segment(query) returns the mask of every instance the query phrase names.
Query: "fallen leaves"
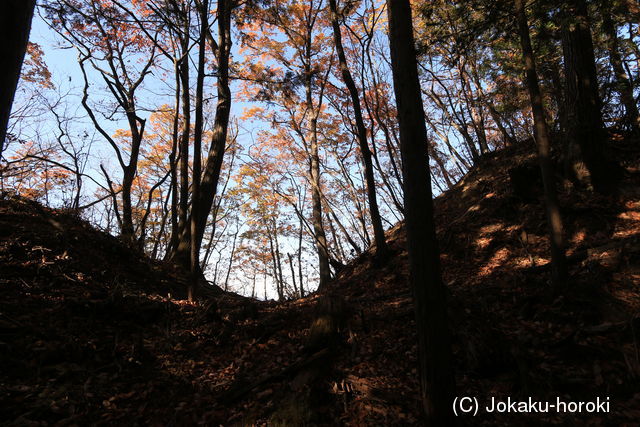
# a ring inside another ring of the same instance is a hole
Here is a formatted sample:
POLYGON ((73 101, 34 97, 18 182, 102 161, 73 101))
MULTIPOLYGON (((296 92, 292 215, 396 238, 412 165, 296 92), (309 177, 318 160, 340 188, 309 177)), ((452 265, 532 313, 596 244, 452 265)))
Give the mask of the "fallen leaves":
MULTIPOLYGON (((86 224, 23 200, 0 201, 0 310, 0 418, 14 420, 18 424, 184 424, 227 425, 231 422, 258 425, 288 418, 324 425, 419 425, 421 420, 414 314, 407 283, 406 244, 401 223, 388 232, 388 244, 397 255, 380 269, 366 255, 347 266, 325 292, 343 296, 351 313, 340 333, 341 342, 332 358, 322 358, 321 371, 306 370, 311 355, 304 349, 318 296, 281 304, 252 302, 252 315, 247 315, 247 300, 226 294, 216 301, 218 316, 207 316, 207 306, 166 298, 167 292, 179 297, 183 291, 171 285, 176 274, 127 251, 114 239, 89 228, 86 224), (223 404, 219 398, 234 390, 241 390, 223 404)), ((572 266, 573 284, 562 296, 548 293, 545 271, 530 269, 549 261, 544 212, 538 204, 521 204, 510 199, 507 181, 499 179, 513 163, 511 153, 492 158, 463 183, 436 200, 445 283, 449 283, 454 353, 458 389, 477 396, 521 394, 592 397, 605 391, 615 397, 617 411, 606 418, 570 420, 633 425, 639 415, 640 394, 636 394, 640 372, 638 349, 640 323, 634 314, 640 312, 640 236, 636 178, 630 177, 624 200, 607 202, 580 195, 561 194, 562 204, 576 208, 567 212, 570 253, 586 252, 586 258, 572 266)), ((520 419, 518 423, 568 423, 569 418, 550 415, 546 418, 520 419)), ((478 425, 513 425, 513 419, 477 418, 478 425)))

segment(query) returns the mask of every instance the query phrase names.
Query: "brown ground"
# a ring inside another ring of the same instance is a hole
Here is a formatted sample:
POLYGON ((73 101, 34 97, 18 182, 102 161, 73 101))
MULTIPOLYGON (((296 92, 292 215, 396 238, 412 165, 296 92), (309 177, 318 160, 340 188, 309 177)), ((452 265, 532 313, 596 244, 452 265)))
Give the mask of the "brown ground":
MULTIPOLYGON (((147 260, 122 246, 117 239, 95 230, 67 213, 47 209, 27 200, 5 197, 0 202, 0 419, 6 425, 81 425, 96 424, 143 425, 420 425, 414 325, 411 297, 406 281, 406 254, 402 224, 387 233, 394 256, 384 266, 376 266, 368 253, 347 266, 325 293, 286 303, 258 302, 226 293, 217 297, 217 306, 204 302, 194 305, 175 299, 183 296, 184 282, 174 270, 147 260), (310 324, 328 310, 338 312, 340 331, 336 339, 309 339, 310 324)), ((627 171, 618 196, 602 197, 583 191, 562 191, 561 200, 569 244, 572 280, 564 291, 550 288, 545 220, 538 193, 528 200, 514 194, 508 170, 535 164, 531 148, 525 144, 493 154, 450 191, 435 201, 444 277, 448 287, 458 393, 487 403, 490 396, 573 401, 610 397, 611 414, 548 414, 499 416, 486 413, 466 420, 472 425, 636 425, 640 417, 640 154, 629 144, 618 143, 615 148, 627 171)), ((540 187, 531 179, 534 192, 540 187)))

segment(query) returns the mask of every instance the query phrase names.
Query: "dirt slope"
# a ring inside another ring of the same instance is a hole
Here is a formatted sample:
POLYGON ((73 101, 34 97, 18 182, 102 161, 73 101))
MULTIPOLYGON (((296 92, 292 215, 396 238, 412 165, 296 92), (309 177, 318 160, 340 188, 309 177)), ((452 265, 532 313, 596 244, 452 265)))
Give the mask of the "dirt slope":
MULTIPOLYGON (((348 265, 323 294, 281 304, 257 302, 224 293, 213 303, 190 305, 174 298, 183 297, 184 280, 171 268, 153 263, 67 213, 50 210, 25 200, 3 197, 0 201, 0 403, 0 420, 7 425, 76 425, 99 424, 148 425, 419 425, 413 312, 406 277, 405 240, 401 223, 387 233, 393 256, 384 266, 374 265, 368 253, 348 265), (339 329, 336 336, 310 338, 310 325, 332 313, 328 329, 339 329)), ((618 144, 616 149, 627 168, 619 196, 597 197, 582 191, 562 191, 561 198, 570 245, 572 281, 566 290, 554 293, 548 285, 546 229, 531 147, 524 144, 494 154, 435 202, 445 281, 449 287, 457 387, 461 396, 476 396, 482 403, 492 397, 581 400, 610 396, 612 413, 596 415, 549 414, 500 416, 480 413, 470 424, 571 425, 579 422, 596 425, 633 425, 640 417, 640 319, 640 154, 629 144, 618 144), (520 191, 517 176, 524 175, 528 198, 520 191)))

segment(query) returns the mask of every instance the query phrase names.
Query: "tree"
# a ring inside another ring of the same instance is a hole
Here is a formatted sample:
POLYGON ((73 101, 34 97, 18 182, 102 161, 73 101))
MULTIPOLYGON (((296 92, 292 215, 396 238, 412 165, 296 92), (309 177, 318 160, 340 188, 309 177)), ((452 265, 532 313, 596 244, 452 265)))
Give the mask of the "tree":
POLYGON ((198 37, 199 49, 199 63, 196 102, 196 125, 194 133, 194 159, 191 212, 189 216, 190 226, 180 230, 180 236, 173 257, 185 266, 185 261, 189 259, 194 275, 202 274, 194 271, 199 263, 199 254, 207 223, 218 188, 218 184, 227 142, 229 119, 232 99, 229 84, 229 68, 231 52, 231 25, 232 11, 237 5, 233 0, 218 0, 217 5, 217 13, 218 33, 216 42, 210 30, 208 1, 199 3, 200 28, 198 37), (202 112, 202 81, 205 76, 204 71, 205 54, 207 45, 214 54, 217 80, 217 105, 206 162, 203 168, 200 167, 200 159, 202 136, 202 119, 197 119, 202 112))
MULTIPOLYGON (((168 200, 174 190, 172 183, 164 185, 172 171, 171 162, 171 154, 173 150, 173 118, 176 114, 170 106, 161 106, 159 111, 152 113, 149 118, 147 129, 145 133, 145 143, 140 150, 137 174, 132 187, 132 199, 134 223, 134 229, 138 238, 138 246, 146 250, 154 259, 160 247, 165 248, 169 240, 170 235, 165 228, 169 213, 168 200)), ((129 131, 122 129, 117 131, 115 136, 122 135, 116 140, 124 146, 130 139, 129 131)))
POLYGON ((550 156, 551 150, 551 144, 543 106, 542 95, 539 87, 534 55, 531 43, 524 0, 515 0, 515 8, 522 51, 523 62, 526 75, 526 84, 529 92, 534 122, 534 136, 538 150, 538 155, 543 183, 547 218, 549 225, 552 261, 552 279, 555 286, 560 286, 567 277, 567 269, 564 248, 562 221, 558 202, 553 169, 550 156))
MULTIPOLYGON (((156 60, 156 45, 148 43, 141 31, 127 21, 126 15, 111 2, 103 2, 96 0, 84 3, 73 0, 51 0, 47 6, 50 19, 54 28, 67 42, 78 50, 80 67, 84 82, 82 104, 96 129, 109 144, 113 150, 122 171, 121 206, 121 215, 117 215, 123 240, 130 244, 135 244, 131 191, 137 171, 137 165, 144 134, 146 119, 142 117, 138 103, 138 92, 156 60), (91 85, 87 64, 98 74, 115 102, 114 108, 110 111, 101 113, 105 117, 110 117, 116 114, 122 114, 128 123, 130 139, 128 158, 122 147, 112 137, 98 118, 96 108, 89 103, 91 85)), ((111 181, 106 169, 101 167, 107 181, 111 181)), ((143 7, 134 2, 133 7, 143 7)), ((115 192, 111 191, 115 202, 115 192)))
POLYGON ((388 251, 378 205, 376 193, 376 186, 372 161, 372 156, 367 137, 367 133, 363 119, 361 106, 358 91, 348 65, 343 46, 340 25, 340 17, 336 0, 329 0, 331 12, 331 20, 337 54, 342 78, 349 92, 351 99, 354 112, 354 117, 356 124, 357 137, 364 166, 364 171, 370 215, 374 231, 376 250, 376 256, 380 259, 384 259, 388 251))
POLYGON ((332 65, 332 55, 327 55, 325 47, 327 38, 321 30, 328 25, 323 19, 324 5, 322 0, 316 0, 303 4, 295 2, 276 2, 266 9, 258 8, 253 12, 256 20, 262 24, 262 32, 260 36, 247 33, 242 44, 257 56, 267 56, 285 69, 271 70, 263 63, 256 61, 250 69, 252 76, 246 78, 259 82, 262 86, 256 97, 279 106, 289 118, 288 122, 293 132, 303 147, 308 165, 306 176, 310 184, 312 204, 311 219, 318 257, 318 267, 320 279, 319 288, 324 287, 331 280, 330 257, 328 242, 324 227, 322 200, 321 157, 320 153, 321 135, 319 125, 323 111, 328 78, 332 65))
POLYGON ((148 3, 148 11, 153 13, 143 13, 141 17, 131 8, 119 1, 113 0, 116 5, 132 19, 146 36, 149 42, 154 44, 165 57, 172 63, 175 85, 173 93, 174 100, 171 149, 169 156, 170 176, 170 189, 167 194, 171 196, 171 206, 169 210, 171 229, 170 238, 165 247, 165 259, 169 259, 175 254, 181 230, 185 230, 187 220, 189 184, 188 185, 190 124, 191 105, 189 79, 190 29, 190 10, 191 2, 178 2, 170 0, 148 3), (157 27, 161 29, 159 38, 156 31, 157 27))
MULTIPOLYGON (((188 287, 188 299, 193 302, 200 272, 200 247, 202 238, 199 233, 200 225, 200 201, 201 193, 200 189, 201 181, 201 160, 203 129, 203 106, 204 88, 206 43, 205 39, 209 24, 209 13, 208 0, 203 0, 199 6, 200 26, 200 37, 198 53, 198 65, 196 87, 195 117, 194 142, 192 193, 192 208, 190 222, 190 263, 191 281, 188 287)), ((205 215, 204 224, 209 214, 210 208, 203 214, 205 215)), ((202 227, 202 234, 204 234, 204 227, 202 227)))
POLYGON ((430 176, 428 169, 429 157, 426 151, 427 135, 418 74, 410 4, 409 0, 388 0, 389 35, 394 86, 398 112, 405 195, 405 217, 408 247, 411 289, 413 293, 418 339, 422 401, 428 425, 454 425, 452 405, 454 395, 454 384, 450 335, 447 318, 446 291, 441 276, 433 210, 430 176))
POLYGON ((218 187, 223 160, 227 145, 229 121, 232 99, 229 84, 229 70, 232 44, 231 37, 231 19, 233 10, 238 6, 234 0, 218 0, 217 7, 218 37, 217 43, 213 38, 209 29, 204 36, 208 41, 211 49, 214 53, 216 59, 217 81, 217 104, 210 144, 201 182, 198 205, 197 224, 195 239, 195 247, 199 250, 205 230, 207 219, 211 211, 214 199, 218 191, 218 187))
POLYGON ((6 61, 0 73, 0 156, 4 150, 7 128, 12 105, 20 74, 27 46, 36 0, 7 0, 3 5, 3 12, 0 18, 1 31, 3 43, 0 48, 0 56, 6 61))
POLYGON ((585 0, 568 0, 564 2, 562 39, 565 65, 566 93, 565 99, 568 118, 566 161, 570 172, 576 180, 591 186, 598 192, 607 193, 610 188, 608 181, 610 177, 604 149, 606 138, 601 109, 601 101, 599 93, 594 50, 589 17, 585 0))
MULTIPOLYGON (((389 83, 391 76, 388 64, 388 38, 386 32, 386 3, 375 0, 367 0, 362 3, 360 8, 351 8, 352 3, 346 3, 344 8, 349 10, 349 21, 345 13, 342 22, 344 28, 345 52, 348 62, 354 64, 350 69, 361 90, 363 113, 367 122, 367 132, 375 169, 383 184, 379 189, 382 193, 380 199, 381 207, 386 203, 390 212, 398 221, 403 211, 402 198, 402 180, 395 108, 390 101, 393 88, 389 83), (348 40, 352 41, 352 46, 349 50, 348 40)), ((354 129, 351 115, 342 114, 347 128, 354 129)), ((348 112, 348 106, 335 110, 348 112)), ((341 90, 338 96, 344 99, 344 94, 341 90)))

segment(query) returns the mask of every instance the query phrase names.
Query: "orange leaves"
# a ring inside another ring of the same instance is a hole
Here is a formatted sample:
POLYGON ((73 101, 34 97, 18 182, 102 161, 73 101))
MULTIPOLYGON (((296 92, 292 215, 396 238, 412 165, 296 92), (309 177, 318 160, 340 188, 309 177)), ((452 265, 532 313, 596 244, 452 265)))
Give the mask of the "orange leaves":
POLYGON ((72 172, 63 168, 50 163, 44 160, 45 158, 57 161, 59 156, 54 151, 47 151, 43 152, 31 142, 25 144, 18 149, 11 159, 16 162, 14 165, 14 172, 20 178, 4 184, 9 188, 22 196, 36 200, 42 200, 48 197, 50 192, 59 191, 67 191, 72 187, 74 178, 72 172))
POLYGON ((93 0, 88 2, 75 3, 73 8, 61 9, 61 15, 52 21, 59 31, 66 33, 69 40, 79 41, 83 47, 89 48, 96 53, 100 52, 109 55, 115 54, 124 56, 136 53, 144 53, 149 51, 152 45, 148 38, 134 21, 127 14, 136 12, 140 16, 145 17, 153 12, 147 7, 146 3, 139 0, 131 0, 130 3, 124 2, 115 2, 111 0, 93 0))
POLYGON ((53 84, 51 80, 51 74, 44 60, 44 53, 39 44, 35 43, 29 42, 27 46, 27 50, 25 59, 23 65, 21 77, 23 81, 26 81, 48 89, 53 88, 53 84))
POLYGON ((251 106, 253 107, 245 108, 243 112, 243 113, 240 118, 240 120, 245 120, 252 119, 257 116, 260 117, 264 112, 264 108, 257 106, 251 106))

